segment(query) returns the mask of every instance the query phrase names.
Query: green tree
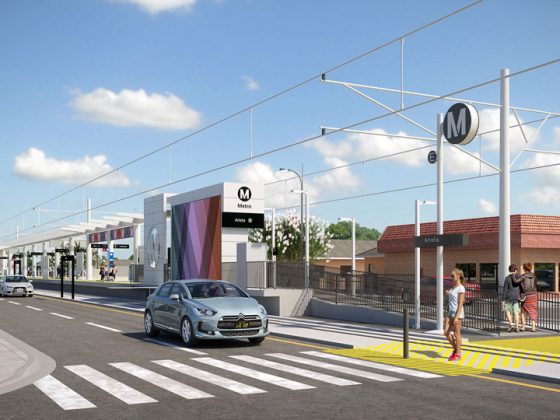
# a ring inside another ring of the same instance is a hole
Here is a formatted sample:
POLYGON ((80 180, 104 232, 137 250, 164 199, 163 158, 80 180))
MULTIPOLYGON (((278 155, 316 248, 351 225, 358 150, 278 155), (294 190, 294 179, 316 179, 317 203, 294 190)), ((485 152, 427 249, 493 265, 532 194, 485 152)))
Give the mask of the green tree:
MULTIPOLYGON (((331 235, 332 239, 351 239, 352 229, 352 222, 348 221, 341 221, 337 223, 329 225, 326 231, 331 235)), ((382 235, 377 229, 373 228, 368 228, 360 225, 356 222, 356 240, 376 240, 382 235)))
MULTIPOLYGON (((282 261, 297 261, 303 258, 302 254, 301 222, 298 214, 294 212, 287 212, 276 217, 275 224, 275 239, 277 251, 277 260, 282 261)), ((309 251, 310 260, 324 258, 328 252, 332 247, 330 234, 326 232, 326 224, 324 221, 311 217, 309 227, 309 236, 310 238, 309 251)), ((271 259, 272 255, 272 222, 271 217, 265 217, 265 229, 251 229, 249 232, 249 241, 256 242, 267 243, 268 247, 268 258, 271 259)))

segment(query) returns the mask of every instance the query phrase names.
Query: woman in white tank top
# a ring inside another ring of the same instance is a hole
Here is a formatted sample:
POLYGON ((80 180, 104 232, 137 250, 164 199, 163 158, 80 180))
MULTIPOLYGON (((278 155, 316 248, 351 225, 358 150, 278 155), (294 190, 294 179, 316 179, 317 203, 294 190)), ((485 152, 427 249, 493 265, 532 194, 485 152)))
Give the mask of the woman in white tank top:
POLYGON ((450 361, 455 361, 461 359, 461 347, 462 343, 461 330, 461 325, 464 318, 464 309, 463 309, 465 293, 465 287, 463 286, 464 276, 462 270, 456 268, 451 271, 451 275, 453 282, 451 289, 447 290, 446 293, 449 299, 449 304, 448 315, 446 319, 444 334, 453 348, 453 352, 448 359, 450 361))

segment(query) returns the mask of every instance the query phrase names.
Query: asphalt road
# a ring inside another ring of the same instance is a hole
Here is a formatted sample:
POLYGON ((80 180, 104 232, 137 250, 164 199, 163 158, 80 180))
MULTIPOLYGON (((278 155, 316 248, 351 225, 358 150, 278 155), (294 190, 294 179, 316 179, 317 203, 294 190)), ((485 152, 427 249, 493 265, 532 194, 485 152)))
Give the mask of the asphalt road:
MULTIPOLYGON (((145 341, 141 314, 37 296, 33 298, 8 298, 0 301, 0 328, 53 358, 58 365, 51 376, 82 397, 81 404, 90 408, 64 409, 46 394, 54 382, 49 378, 41 384, 46 393, 33 384, 0 396, 0 419, 133 418, 261 419, 402 418, 557 418, 560 401, 560 388, 544 383, 526 381, 491 375, 485 378, 465 376, 454 377, 422 378, 326 360, 300 352, 307 351, 321 351, 325 348, 315 344, 270 337, 258 347, 243 341, 213 342, 201 344, 194 348, 199 354, 183 350, 179 338, 163 334, 158 339, 176 348, 145 341), (289 370, 296 367, 346 380, 345 385, 324 382, 325 378, 310 378, 237 359, 229 356, 250 356, 287 365, 289 370), (356 369, 370 378, 300 363, 271 356, 274 352, 289 358, 294 356, 356 369), (182 365, 215 374, 203 380, 201 371, 193 377, 179 371, 182 365), (255 378, 241 375, 242 367, 278 377, 255 378), (386 382, 377 380, 371 374, 386 375, 394 380, 386 382), (234 365, 234 371, 224 370, 223 361, 234 365), (165 359, 170 367, 154 363, 165 359), (101 387, 90 381, 107 381, 101 387), (539 389, 527 387, 526 384, 543 387, 539 389), (279 377, 289 381, 274 382, 279 377), (89 381, 83 378, 92 374, 89 381), (238 381, 232 385, 228 380, 238 381), (63 318, 52 313, 72 318, 63 318)), ((80 404, 74 397, 60 398, 65 394, 60 390, 53 396, 62 404, 80 404)))

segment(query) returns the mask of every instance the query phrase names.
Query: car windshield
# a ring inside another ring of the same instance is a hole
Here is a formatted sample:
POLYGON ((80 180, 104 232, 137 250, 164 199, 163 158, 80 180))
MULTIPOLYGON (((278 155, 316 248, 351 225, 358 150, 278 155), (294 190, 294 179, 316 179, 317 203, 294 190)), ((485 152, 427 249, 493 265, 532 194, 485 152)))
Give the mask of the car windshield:
POLYGON ((7 276, 5 281, 9 283, 14 283, 27 282, 27 278, 23 276, 7 276))
POLYGON ((244 292, 233 284, 222 282, 214 282, 210 281, 208 282, 204 282, 188 284, 187 286, 193 299, 198 299, 222 297, 248 297, 245 292, 244 292))

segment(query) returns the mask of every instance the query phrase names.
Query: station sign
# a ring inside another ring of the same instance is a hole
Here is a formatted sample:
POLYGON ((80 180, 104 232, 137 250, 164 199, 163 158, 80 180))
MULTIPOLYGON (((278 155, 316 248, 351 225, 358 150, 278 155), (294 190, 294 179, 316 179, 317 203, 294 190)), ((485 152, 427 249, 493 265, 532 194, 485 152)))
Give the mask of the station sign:
POLYGON ((129 249, 129 245, 127 244, 115 244, 114 247, 116 249, 129 249))
POLYGON ((446 234, 440 235, 436 234, 434 235, 426 235, 418 236, 414 237, 414 246, 421 248, 426 248, 442 246, 468 246, 469 236, 468 234, 446 234))
POLYGON ((91 248, 94 249, 103 249, 107 247, 107 245, 105 244, 93 243, 92 245, 91 243, 91 248))
POLYGON ((477 110, 471 105, 463 103, 456 103, 450 107, 446 113, 443 123, 442 129, 444 137, 446 138, 448 142, 457 145, 465 145, 471 142, 476 135, 479 127, 479 119, 477 110))
POLYGON ((264 228, 264 214, 260 213, 248 213, 226 212, 222 212, 222 227, 243 228, 264 228))
POLYGON ((430 151, 428 154, 427 159, 430 164, 435 164, 437 161, 437 152, 435 151, 430 151))
POLYGON ((33 256, 42 256, 43 254, 43 252, 39 252, 33 251, 35 252, 31 252, 30 255, 33 256))
POLYGON ((55 248, 55 252, 58 253, 65 253, 69 251, 65 248, 55 248))

